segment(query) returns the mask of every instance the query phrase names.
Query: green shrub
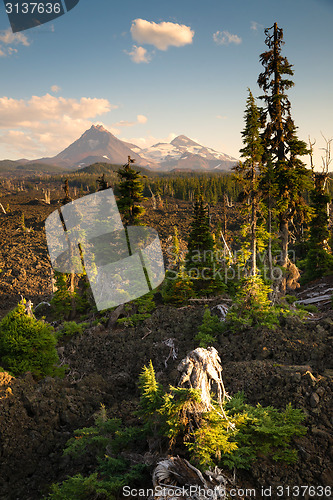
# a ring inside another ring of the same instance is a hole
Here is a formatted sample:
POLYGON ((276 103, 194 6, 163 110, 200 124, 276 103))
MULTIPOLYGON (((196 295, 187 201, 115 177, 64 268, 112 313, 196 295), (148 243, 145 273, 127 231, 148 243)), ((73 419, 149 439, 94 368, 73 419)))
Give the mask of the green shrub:
POLYGON ((237 449, 233 455, 223 458, 221 463, 229 467, 248 468, 251 463, 258 455, 262 455, 270 457, 276 461, 283 461, 287 463, 293 463, 297 461, 297 451, 291 447, 292 439, 297 436, 303 436, 306 432, 306 428, 300 424, 304 421, 305 416, 302 410, 292 408, 289 403, 284 411, 280 411, 272 407, 263 407, 259 404, 255 407, 244 402, 244 393, 237 393, 230 401, 226 403, 225 407, 231 417, 241 414, 246 415, 246 419, 239 428, 239 430, 235 437, 237 444, 237 449))
POLYGON ((306 304, 308 305, 302 304, 296 304, 296 308, 301 310, 313 313, 318 313, 319 311, 317 307, 313 304, 306 304))
POLYGON ((139 377, 139 386, 141 394, 140 399, 140 409, 138 413, 141 417, 143 417, 150 430, 155 430, 157 422, 161 422, 157 412, 163 405, 165 393, 161 385, 156 380, 155 371, 151 360, 147 368, 145 365, 139 377))
POLYGON ((207 348, 207 347, 212 345, 216 340, 215 335, 223 331, 223 327, 219 318, 215 315, 211 315, 210 309, 206 305, 205 311, 203 317, 203 321, 200 327, 199 327, 197 335, 195 337, 195 341, 198 343, 199 347, 207 348))
POLYGON ((97 309, 90 301, 89 297, 91 294, 90 286, 84 274, 75 276, 75 289, 72 293, 70 289, 71 274, 62 273, 55 271, 55 281, 56 290, 50 302, 55 316, 58 319, 64 319, 68 320, 70 317, 74 318, 77 314, 86 313, 88 310, 93 311, 97 309))
POLYGON ((193 283, 185 271, 181 271, 177 273, 176 271, 167 271, 166 276, 161 289, 161 292, 164 303, 179 306, 185 305, 189 299, 195 297, 195 293, 193 289, 193 283))
POLYGON ((133 303, 137 308, 137 312, 140 314, 147 314, 151 313, 155 308, 156 310, 156 305, 154 301, 153 294, 154 293, 150 292, 149 293, 142 296, 134 300, 133 303))
POLYGON ((93 500, 97 499, 114 500, 118 499, 122 488, 127 485, 133 486, 143 484, 146 479, 147 468, 145 464, 132 465, 127 459, 119 457, 119 453, 127 448, 129 441, 135 446, 135 450, 140 449, 138 442, 141 436, 141 430, 131 427, 123 430, 120 419, 108 419, 106 409, 103 405, 95 420, 95 426, 76 430, 73 437, 68 442, 63 455, 70 455, 73 461, 88 454, 95 467, 94 472, 87 477, 79 474, 69 478, 61 483, 52 485, 49 500, 93 500))
POLYGON ((324 276, 331 275, 333 272, 333 255, 322 248, 316 247, 318 248, 311 248, 308 250, 306 258, 298 263, 299 267, 304 270, 304 272, 301 277, 301 284, 303 285, 311 281, 315 280, 324 276))
POLYGON ((287 295, 284 296, 284 300, 289 304, 293 304, 297 299, 297 297, 296 296, 287 294, 287 295))
POLYGON ((84 323, 78 324, 74 321, 65 322, 62 324, 62 326, 56 333, 57 339, 59 339, 66 336, 82 335, 84 329, 88 327, 88 323, 84 323))
MULTIPOLYGON (((51 489, 51 493, 48 498, 54 500, 83 500, 96 498, 96 493, 100 496, 101 491, 96 491, 97 483, 97 478, 98 474, 94 473, 88 477, 84 477, 80 474, 70 478, 60 484, 56 484, 52 485, 51 489)), ((99 498, 104 498, 99 496, 99 498)))
POLYGON ((151 316, 151 312, 156 308, 156 305, 153 298, 153 293, 149 291, 149 293, 130 302, 125 306, 125 311, 128 315, 131 312, 136 311, 136 312, 128 316, 121 318, 117 320, 117 324, 123 325, 126 327, 133 327, 147 319, 151 316))
POLYGON ((191 460, 200 468, 205 469, 208 467, 214 467, 228 456, 230 461, 238 449, 238 445, 236 439, 239 427, 246 421, 246 415, 237 415, 232 419, 228 414, 228 420, 222 417, 218 411, 212 410, 204 415, 198 428, 193 431, 193 438, 187 445, 190 452, 191 460))
POLYGON ((69 284, 70 274, 66 274, 55 271, 56 286, 57 290, 55 292, 50 302, 53 309, 56 317, 61 319, 68 318, 72 309, 74 299, 76 295, 69 291, 69 284))
POLYGON ((5 316, 0 324, 0 355, 2 363, 6 370, 15 375, 19 375, 29 371, 38 376, 56 375, 61 373, 55 367, 59 360, 55 347, 57 343, 53 327, 26 314, 24 303, 20 303, 16 308, 5 316))
POLYGON ((152 315, 148 313, 144 314, 134 314, 128 317, 117 319, 117 324, 123 325, 126 327, 133 327, 147 319, 152 315))
POLYGON ((269 286, 265 284, 262 278, 259 275, 246 277, 242 280, 236 295, 235 300, 227 315, 226 320, 223 324, 224 328, 232 331, 236 331, 251 327, 258 327, 275 328, 279 321, 279 316, 283 310, 278 308, 272 307, 269 297, 271 290, 269 286))

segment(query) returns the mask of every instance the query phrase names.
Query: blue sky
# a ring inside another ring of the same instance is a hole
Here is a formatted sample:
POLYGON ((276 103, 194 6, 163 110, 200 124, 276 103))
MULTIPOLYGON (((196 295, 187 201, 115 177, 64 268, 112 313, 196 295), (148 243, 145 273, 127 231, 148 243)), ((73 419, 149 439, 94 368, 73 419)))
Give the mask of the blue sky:
POLYGON ((295 67, 294 88, 290 93, 293 116, 302 139, 316 139, 315 154, 316 163, 320 165, 320 147, 324 146, 321 132, 328 138, 333 137, 332 59, 333 37, 333 0, 209 0, 202 2, 195 0, 182 0, 165 2, 130 0, 111 2, 107 0, 81 0, 72 11, 48 24, 13 35, 2 2, 0 6, 0 64, 1 68, 0 113, 0 158, 36 158, 55 154, 67 146, 93 124, 101 123, 120 138, 134 142, 143 147, 184 134, 205 145, 238 157, 248 86, 256 97, 261 93, 255 82, 261 69, 258 55, 266 49, 263 30, 276 22, 284 31, 285 42, 284 53, 295 67))

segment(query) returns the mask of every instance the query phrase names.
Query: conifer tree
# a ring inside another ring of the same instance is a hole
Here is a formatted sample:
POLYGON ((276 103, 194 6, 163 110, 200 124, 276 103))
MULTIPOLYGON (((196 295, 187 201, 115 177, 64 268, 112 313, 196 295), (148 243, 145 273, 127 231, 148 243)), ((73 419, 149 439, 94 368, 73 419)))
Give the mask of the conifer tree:
POLYGON ((136 161, 128 156, 128 162, 124 166, 117 171, 118 176, 120 180, 118 187, 121 196, 118 202, 118 207, 124 218, 125 226, 130 225, 135 225, 139 224, 139 221, 145 210, 140 204, 144 200, 143 193, 143 185, 142 180, 143 176, 137 171, 130 167, 132 163, 136 161))
POLYGON ((185 269, 192 281, 194 291, 199 295, 203 294, 206 295, 215 294, 225 290, 226 286, 222 273, 223 270, 216 254, 214 238, 211 232, 210 227, 209 206, 205 204, 203 196, 201 194, 194 204, 194 211, 192 224, 188 242, 188 251, 186 257, 185 269))
POLYGON ((326 144, 325 153, 325 157, 322 157, 323 165, 322 172, 315 171, 313 161, 313 145, 315 144, 310 142, 310 152, 313 186, 310 192, 310 204, 312 211, 312 217, 310 223, 310 234, 308 244, 308 252, 305 261, 305 272, 304 281, 308 281, 312 279, 316 279, 333 271, 333 258, 329 244, 329 205, 331 198, 327 191, 327 187, 329 179, 329 173, 328 169, 331 162, 331 145, 332 139, 328 142, 325 138, 326 144))
POLYGON ((107 181, 105 177, 105 173, 103 173, 102 176, 97 179, 98 189, 98 191, 100 191, 108 189, 109 186, 107 181))
POLYGON ((237 175, 237 179, 241 182, 243 189, 243 198, 247 197, 250 201, 250 207, 251 213, 250 217, 251 235, 251 249, 252 259, 251 274, 256 276, 256 259, 257 237, 256 233, 259 203, 259 196, 258 173, 260 173, 263 150, 262 140, 260 136, 261 120, 261 116, 260 111, 256 105, 255 100, 249 88, 249 94, 245 114, 245 127, 242 133, 244 147, 240 150, 242 158, 246 158, 244 162, 240 162, 234 169, 237 175))
POLYGON ((209 214, 208 207, 205 203, 202 195, 201 194, 194 204, 193 222, 192 220, 191 230, 188 241, 188 251, 186 257, 186 269, 190 269, 194 267, 201 269, 207 265, 210 260, 214 250, 214 240, 210 230, 209 214))
POLYGON ((286 93, 294 84, 290 78, 293 74, 292 66, 286 57, 282 56, 283 32, 275 23, 272 27, 265 30, 266 40, 265 40, 268 50, 260 55, 260 60, 265 70, 259 75, 258 84, 265 94, 261 98, 265 101, 264 116, 266 121, 263 136, 265 151, 264 159, 267 165, 273 172, 273 181, 276 193, 277 206, 281 245, 281 265, 286 268, 289 262, 288 255, 289 233, 289 224, 300 206, 305 212, 305 206, 302 202, 302 192, 306 187, 309 177, 305 164, 298 158, 308 153, 306 143, 298 139, 296 133, 296 127, 291 116, 291 104, 286 93))

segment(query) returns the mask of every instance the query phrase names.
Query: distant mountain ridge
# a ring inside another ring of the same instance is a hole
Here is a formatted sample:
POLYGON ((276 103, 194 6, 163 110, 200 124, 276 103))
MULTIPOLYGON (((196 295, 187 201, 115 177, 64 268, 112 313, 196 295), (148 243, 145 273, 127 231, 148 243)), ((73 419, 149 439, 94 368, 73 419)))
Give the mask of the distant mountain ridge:
POLYGON ((168 143, 159 143, 143 149, 135 145, 119 139, 101 125, 93 125, 78 139, 54 157, 43 158, 28 162, 24 159, 26 165, 40 163, 59 167, 67 170, 83 168, 95 163, 125 164, 129 155, 135 160, 138 166, 158 171, 209 171, 214 170, 229 171, 237 163, 236 159, 226 154, 201 145, 184 135, 180 135, 168 143))

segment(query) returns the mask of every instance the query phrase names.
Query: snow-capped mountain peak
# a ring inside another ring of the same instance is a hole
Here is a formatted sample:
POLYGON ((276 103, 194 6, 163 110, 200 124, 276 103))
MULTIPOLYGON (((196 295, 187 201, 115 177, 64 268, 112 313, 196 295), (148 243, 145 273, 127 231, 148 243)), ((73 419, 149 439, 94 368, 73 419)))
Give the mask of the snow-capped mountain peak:
POLYGON ((148 148, 140 150, 140 156, 146 159, 160 164, 161 170, 171 170, 177 168, 191 170, 210 170, 214 169, 225 170, 230 170, 232 166, 236 164, 237 160, 230 156, 201 145, 184 135, 179 135, 169 143, 158 143, 148 148))

